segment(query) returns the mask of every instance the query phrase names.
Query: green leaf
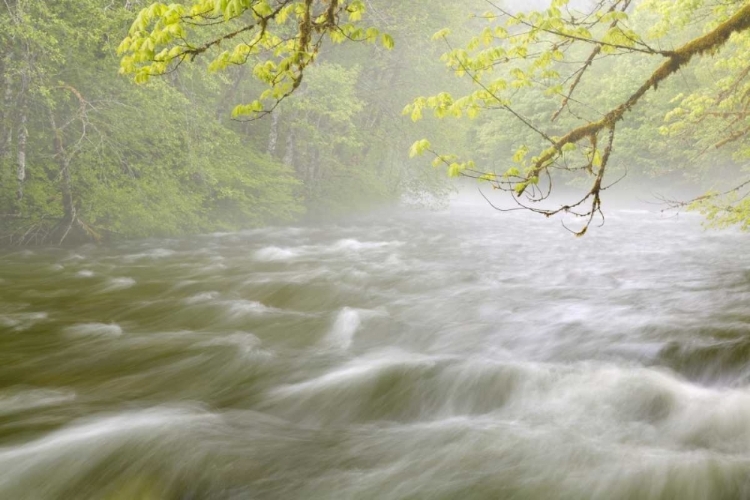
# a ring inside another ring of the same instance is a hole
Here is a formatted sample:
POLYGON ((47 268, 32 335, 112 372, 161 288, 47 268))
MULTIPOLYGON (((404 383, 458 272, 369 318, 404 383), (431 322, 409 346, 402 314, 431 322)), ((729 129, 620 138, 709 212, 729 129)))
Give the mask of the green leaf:
POLYGON ((411 113, 411 120, 414 122, 421 120, 422 116, 422 110, 421 106, 413 106, 411 113))
POLYGON ((449 28, 444 28, 433 34, 431 38, 434 41, 440 40, 445 38, 450 35, 451 31, 449 28))
POLYGON ((464 166, 461 164, 455 162, 450 164, 448 168, 448 173, 449 177, 458 177, 464 169, 464 166))
POLYGON ((409 151, 409 155, 412 159, 417 156, 421 156, 427 150, 431 147, 431 143, 425 139, 414 142, 409 151))
POLYGON ((394 48, 395 44, 394 40, 391 35, 385 33, 381 35, 381 42, 384 47, 390 50, 394 48))

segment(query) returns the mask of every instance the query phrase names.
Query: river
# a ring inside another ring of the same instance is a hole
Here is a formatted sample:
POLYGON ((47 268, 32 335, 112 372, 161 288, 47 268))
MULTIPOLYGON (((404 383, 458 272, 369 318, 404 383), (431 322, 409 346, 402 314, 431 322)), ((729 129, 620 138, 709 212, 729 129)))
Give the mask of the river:
POLYGON ((610 210, 606 226, 575 239, 556 222, 527 214, 500 214, 483 204, 458 204, 441 213, 394 210, 337 223, 125 243, 109 247, 27 250, 3 255, 0 264, 0 498, 17 500, 382 499, 750 499, 750 238, 737 231, 703 231, 700 218, 686 213, 674 218, 644 211, 610 210))

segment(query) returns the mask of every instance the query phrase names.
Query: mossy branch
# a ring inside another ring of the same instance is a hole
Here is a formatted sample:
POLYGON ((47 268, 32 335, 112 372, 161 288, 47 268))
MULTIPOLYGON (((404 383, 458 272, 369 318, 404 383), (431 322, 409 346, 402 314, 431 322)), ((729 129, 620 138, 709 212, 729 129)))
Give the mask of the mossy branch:
MULTIPOLYGON (((658 85, 691 61, 693 57, 715 52, 723 46, 733 34, 750 29, 750 2, 738 10, 735 14, 708 33, 691 41, 672 51, 664 53, 666 59, 638 89, 623 103, 606 113, 604 117, 597 121, 575 128, 556 141, 553 146, 541 154, 531 169, 527 179, 538 177, 542 171, 547 169, 562 153, 563 147, 569 144, 574 144, 587 137, 598 134, 605 129, 611 129, 615 123, 621 120, 627 112, 631 110, 650 89, 658 89, 658 85)), ((518 197, 523 194, 525 188, 519 190, 518 197)))

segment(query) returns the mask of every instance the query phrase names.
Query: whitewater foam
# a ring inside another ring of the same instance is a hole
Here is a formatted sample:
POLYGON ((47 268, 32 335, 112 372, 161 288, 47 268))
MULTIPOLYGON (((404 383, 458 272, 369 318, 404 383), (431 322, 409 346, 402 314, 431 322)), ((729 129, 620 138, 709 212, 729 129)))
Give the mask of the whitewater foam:
POLYGON ((359 311, 345 306, 337 315, 333 326, 324 339, 324 344, 328 347, 346 350, 351 346, 355 335, 362 323, 362 319, 359 311))
POLYGON ((74 336, 84 336, 107 337, 117 337, 123 334, 123 330, 119 325, 112 323, 108 324, 102 323, 82 323, 67 327, 63 330, 67 335, 74 336))
POLYGON ((136 284, 136 280, 132 278, 128 277, 119 277, 117 278, 112 278, 108 280, 103 292, 106 292, 124 290, 130 288, 136 284))
POLYGON ((299 252, 292 249, 272 246, 255 251, 254 255, 254 259, 263 262, 269 262, 286 261, 291 260, 299 256, 299 252))

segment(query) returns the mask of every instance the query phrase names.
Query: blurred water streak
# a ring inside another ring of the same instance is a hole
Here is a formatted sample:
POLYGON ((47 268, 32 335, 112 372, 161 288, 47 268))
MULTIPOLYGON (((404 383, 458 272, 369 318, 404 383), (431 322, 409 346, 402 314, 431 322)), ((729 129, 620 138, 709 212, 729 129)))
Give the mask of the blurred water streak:
POLYGON ((750 240, 738 231, 704 232, 694 216, 665 219, 645 211, 612 211, 606 227, 576 240, 556 224, 526 215, 497 214, 482 206, 458 205, 443 213, 388 212, 335 225, 267 229, 175 240, 151 240, 104 248, 30 250, 4 255, 0 263, 0 498, 17 499, 445 499, 620 498, 731 499, 750 498, 750 240))

